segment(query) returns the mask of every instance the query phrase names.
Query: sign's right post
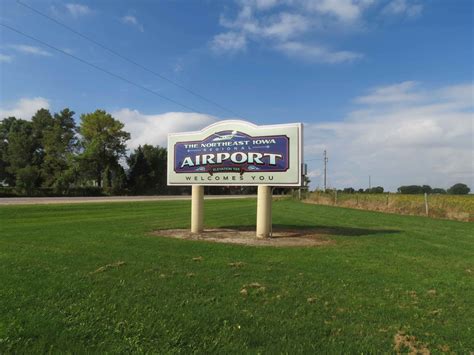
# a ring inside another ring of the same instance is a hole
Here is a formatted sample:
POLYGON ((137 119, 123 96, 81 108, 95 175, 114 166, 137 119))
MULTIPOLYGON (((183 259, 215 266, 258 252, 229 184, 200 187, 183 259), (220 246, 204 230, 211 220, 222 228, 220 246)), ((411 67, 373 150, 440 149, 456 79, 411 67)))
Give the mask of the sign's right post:
POLYGON ((257 213, 256 230, 256 234, 257 238, 267 238, 270 236, 272 225, 272 187, 264 185, 258 186, 257 205, 257 213))

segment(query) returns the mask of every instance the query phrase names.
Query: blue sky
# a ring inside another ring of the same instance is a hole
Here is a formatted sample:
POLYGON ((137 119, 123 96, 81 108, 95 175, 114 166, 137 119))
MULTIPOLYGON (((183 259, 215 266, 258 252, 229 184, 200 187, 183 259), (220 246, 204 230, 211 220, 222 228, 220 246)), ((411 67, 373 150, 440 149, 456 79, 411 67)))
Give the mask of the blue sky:
POLYGON ((241 118, 259 124, 302 122, 306 124, 305 151, 314 188, 321 185, 321 164, 317 159, 326 148, 330 158, 330 182, 332 186, 366 187, 369 174, 374 184, 393 189, 402 184, 423 183, 445 187, 460 180, 473 186, 472 126, 473 98, 473 1, 361 0, 253 0, 205 1, 168 0, 154 1, 77 1, 21 0, 27 4, 147 67, 232 110, 235 114, 224 111, 118 58, 11 0, 2 0, 1 5, 1 22, 193 108, 198 114, 99 72, 64 55, 2 27, 0 54, 0 113, 28 116, 41 105, 56 111, 68 106, 79 114, 103 107, 125 122, 132 135, 130 147, 145 143, 164 144, 167 131, 199 128, 218 119, 241 118))

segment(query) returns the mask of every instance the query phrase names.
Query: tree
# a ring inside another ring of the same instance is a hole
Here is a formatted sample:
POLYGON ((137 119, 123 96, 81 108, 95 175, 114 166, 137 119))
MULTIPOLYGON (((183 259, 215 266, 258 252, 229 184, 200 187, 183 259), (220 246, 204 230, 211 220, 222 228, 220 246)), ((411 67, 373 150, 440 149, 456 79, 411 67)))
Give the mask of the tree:
POLYGON ((6 172, 14 178, 13 186, 18 185, 19 190, 30 193, 35 188, 39 186, 40 182, 39 167, 40 167, 42 155, 38 141, 35 136, 32 122, 19 119, 9 120, 9 129, 7 135, 7 148, 4 155, 7 167, 6 172))
POLYGON ((53 118, 49 110, 42 108, 40 108, 31 119, 32 124, 33 128, 33 133, 38 141, 42 141, 44 132, 51 128, 53 124, 53 118))
POLYGON ((38 167, 42 165, 44 158, 45 154, 44 149, 44 137, 46 132, 52 128, 53 124, 53 117, 48 109, 41 108, 35 113, 31 119, 33 139, 35 140, 36 144, 36 155, 37 163, 38 167))
POLYGON ((20 168, 16 171, 16 189, 20 192, 30 196, 34 193, 37 188, 39 184, 40 174, 40 170, 37 166, 31 165, 27 165, 26 167, 20 168))
POLYGON ((74 181, 67 176, 71 175, 68 172, 72 163, 72 156, 77 148, 76 127, 73 116, 74 112, 66 108, 59 113, 54 114, 49 126, 44 129, 42 133, 42 142, 44 153, 42 168, 42 172, 45 182, 45 186, 54 186, 57 190, 61 191, 66 188, 74 181))
POLYGON ((432 188, 428 185, 423 185, 421 188, 423 193, 427 193, 428 194, 432 192, 432 188))
MULTIPOLYGON (((95 112, 81 115, 81 122, 79 132, 81 136, 80 140, 83 151, 80 156, 81 165, 86 175, 94 179, 99 187, 102 187, 104 172, 109 171, 115 171, 119 170, 119 160, 126 155, 126 143, 130 138, 130 134, 123 130, 124 124, 114 118, 104 110, 96 110, 95 112)), ((111 186, 111 175, 107 174, 105 178, 108 180, 106 185, 111 186)))
POLYGON ((139 146, 135 151, 131 153, 127 160, 129 166, 128 177, 128 185, 130 189, 133 193, 144 193, 151 188, 151 182, 152 178, 151 173, 152 171, 141 146, 139 146))
POLYGON ((119 194, 124 192, 126 188, 127 184, 127 177, 124 169, 120 164, 117 169, 114 171, 112 175, 111 188, 110 192, 113 194, 119 194))
POLYGON ((382 193, 384 192, 384 188, 380 186, 376 186, 378 187, 373 187, 369 189, 366 190, 366 192, 370 193, 374 193, 374 194, 378 193, 382 193))
POLYGON ((354 193, 355 191, 355 189, 351 187, 347 188, 344 188, 343 191, 345 193, 354 193))
POLYGON ((470 192, 470 188, 465 184, 461 183, 457 183, 449 188, 447 191, 449 194, 460 195, 464 195, 469 193, 470 192))
POLYGON ((167 149, 159 146, 155 146, 144 144, 133 151, 127 161, 129 166, 128 175, 128 186, 133 193, 168 193, 172 190, 167 185, 167 149))
POLYGON ((19 190, 31 194, 34 189, 42 185, 47 186, 58 184, 59 180, 63 184, 66 179, 60 177, 69 167, 71 148, 75 140, 75 124, 72 117, 74 113, 66 109, 53 117, 48 109, 39 109, 30 121, 10 117, 3 120, 0 125, 0 179, 12 186, 17 186, 19 190))
POLYGON ((433 188, 431 192, 433 194, 446 194, 446 190, 441 188, 433 188))
POLYGON ((143 152, 146 160, 151 170, 150 179, 150 184, 152 188, 155 193, 164 193, 168 190, 167 181, 167 149, 159 146, 146 145, 143 146, 143 152))
POLYGON ((424 193, 423 187, 422 186, 414 185, 411 185, 407 186, 402 186, 398 188, 398 192, 402 194, 420 194, 424 193))
POLYGON ((9 168, 10 164, 8 158, 9 136, 10 129, 13 124, 18 120, 14 117, 9 117, 4 119, 0 123, 0 182, 6 184, 10 186, 14 186, 15 182, 15 175, 11 172, 9 168))

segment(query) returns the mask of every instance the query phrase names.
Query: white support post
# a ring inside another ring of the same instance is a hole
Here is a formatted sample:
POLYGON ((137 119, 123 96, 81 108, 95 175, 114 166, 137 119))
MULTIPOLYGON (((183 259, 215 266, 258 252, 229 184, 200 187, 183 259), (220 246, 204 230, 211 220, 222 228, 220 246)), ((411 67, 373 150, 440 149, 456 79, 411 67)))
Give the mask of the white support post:
POLYGON ((204 210, 204 186, 200 185, 192 185, 192 195, 191 218, 191 233, 199 233, 203 232, 204 226, 203 228, 204 210))
POLYGON ((272 205, 272 188, 269 186, 265 186, 261 185, 258 186, 257 207, 257 223, 256 234, 257 238, 267 238, 270 236, 272 223, 271 213, 272 205))

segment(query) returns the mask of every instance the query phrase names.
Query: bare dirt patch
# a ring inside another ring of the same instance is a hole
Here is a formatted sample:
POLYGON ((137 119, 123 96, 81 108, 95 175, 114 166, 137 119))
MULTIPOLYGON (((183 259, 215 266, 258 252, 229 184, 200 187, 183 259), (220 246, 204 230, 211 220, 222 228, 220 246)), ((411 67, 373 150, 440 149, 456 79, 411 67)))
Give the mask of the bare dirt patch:
POLYGON ((327 233, 314 229, 282 229, 274 230, 270 238, 262 239, 256 237, 255 230, 243 230, 222 228, 220 229, 208 229, 201 233, 195 234, 191 233, 189 229, 173 229, 152 231, 151 235, 189 240, 204 241, 223 243, 237 244, 255 246, 286 247, 311 247, 327 245, 334 242, 327 238, 327 233))
POLYGON ((406 335, 404 332, 398 332, 394 337, 394 349, 397 354, 403 353, 407 353, 411 355, 421 354, 422 355, 429 355, 430 353, 426 345, 420 342, 413 336, 406 335))
POLYGON ((243 285, 242 289, 240 290, 240 294, 243 296, 248 296, 252 289, 254 292, 252 293, 259 294, 264 293, 266 289, 267 288, 261 285, 261 284, 257 282, 254 282, 249 284, 243 285))

